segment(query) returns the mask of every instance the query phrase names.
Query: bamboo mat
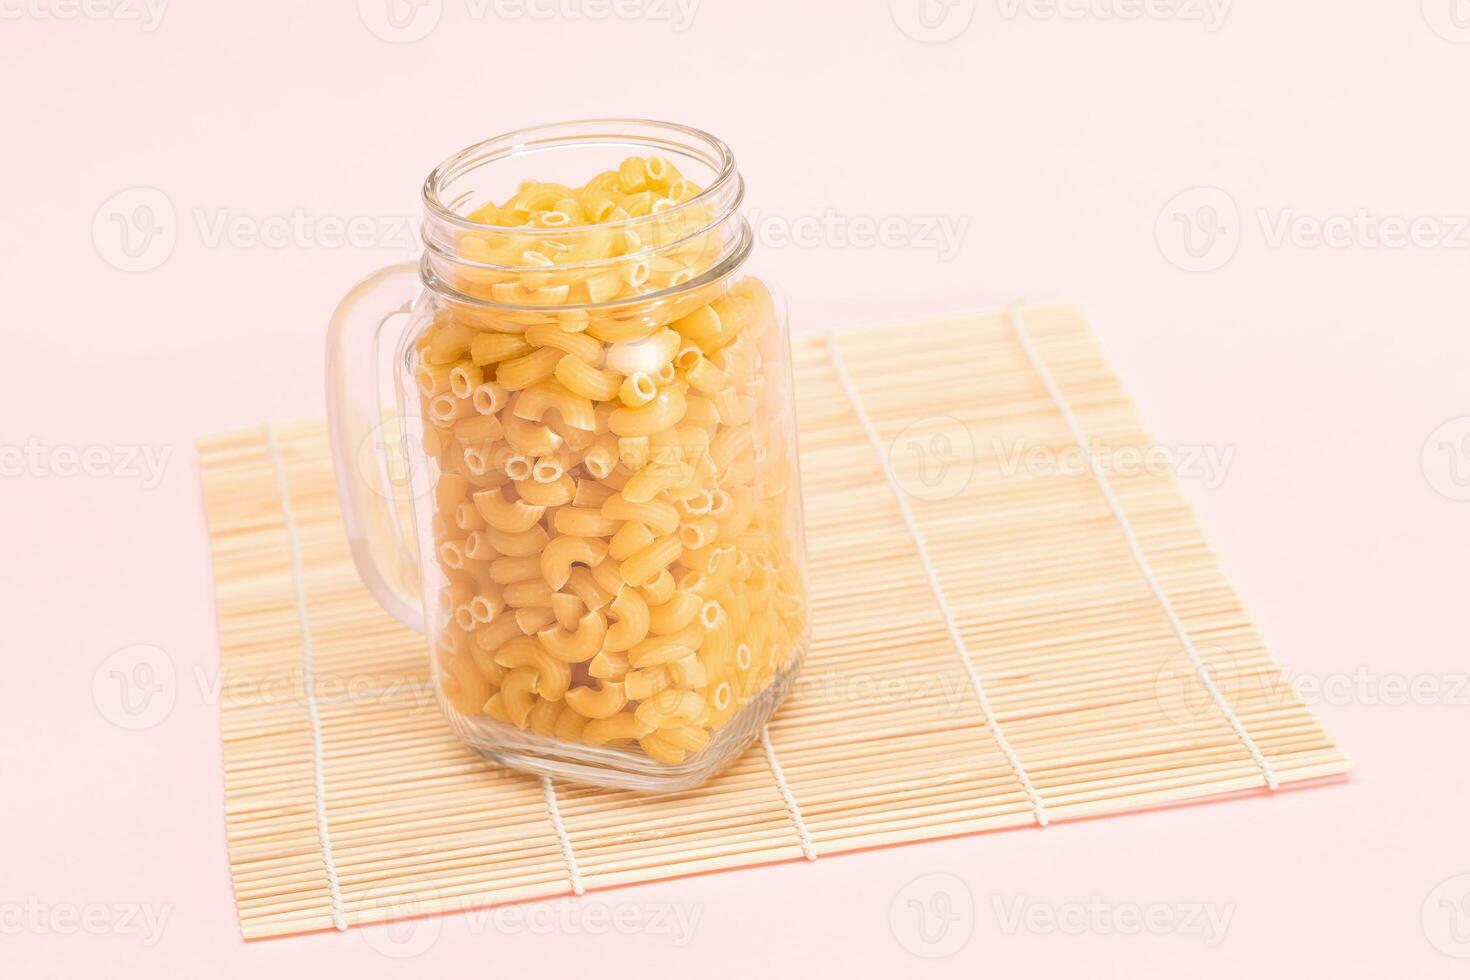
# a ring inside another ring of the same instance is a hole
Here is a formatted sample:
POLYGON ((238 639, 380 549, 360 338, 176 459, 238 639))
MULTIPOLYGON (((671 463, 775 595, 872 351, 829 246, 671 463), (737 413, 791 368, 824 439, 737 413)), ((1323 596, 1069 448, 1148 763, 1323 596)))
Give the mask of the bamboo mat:
POLYGON ((428 684, 425 644, 381 610, 360 583, 342 531, 323 423, 308 421, 207 438, 198 445, 214 563, 224 691, 222 714, 229 860, 244 937, 261 938, 887 845, 1116 812, 1343 774, 1349 762, 1292 689, 1229 585, 1172 476, 1156 468, 1103 465, 1154 445, 1078 309, 1060 305, 794 341, 815 642, 795 691, 757 743, 726 772, 694 791, 653 797, 552 782, 498 768, 459 744, 442 721, 428 684))

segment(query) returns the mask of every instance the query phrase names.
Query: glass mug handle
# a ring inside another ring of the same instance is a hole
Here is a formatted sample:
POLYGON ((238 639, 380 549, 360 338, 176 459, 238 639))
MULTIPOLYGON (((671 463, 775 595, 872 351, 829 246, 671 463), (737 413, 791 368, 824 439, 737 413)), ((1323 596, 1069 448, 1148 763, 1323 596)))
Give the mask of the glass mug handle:
POLYGON ((384 404, 380 382, 381 351, 395 349, 421 288, 417 263, 405 263, 380 269, 351 288, 331 316, 327 339, 326 358, 327 415, 337 492, 354 562, 365 585, 387 611, 410 628, 424 632, 415 541, 411 528, 406 526, 399 505, 408 486, 403 479, 393 479, 392 469, 416 458, 405 443, 413 434, 384 404))

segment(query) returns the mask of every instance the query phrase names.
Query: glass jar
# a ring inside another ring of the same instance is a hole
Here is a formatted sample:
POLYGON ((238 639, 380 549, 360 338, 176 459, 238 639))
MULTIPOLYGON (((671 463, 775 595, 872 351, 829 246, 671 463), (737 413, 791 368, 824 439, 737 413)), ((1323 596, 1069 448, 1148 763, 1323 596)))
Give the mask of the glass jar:
POLYGON ((789 352, 783 304, 751 264, 752 234, 741 213, 743 182, 724 142, 689 127, 641 120, 593 120, 520 130, 469 147, 435 168, 423 187, 422 261, 379 271, 353 289, 335 313, 328 339, 329 422, 344 520, 359 572, 385 609, 427 636, 434 688, 448 724, 469 747, 507 766, 593 784, 643 790, 687 789, 715 773, 755 737, 789 688, 808 645, 808 602, 789 352), (385 409, 378 379, 395 381, 397 410, 385 409))

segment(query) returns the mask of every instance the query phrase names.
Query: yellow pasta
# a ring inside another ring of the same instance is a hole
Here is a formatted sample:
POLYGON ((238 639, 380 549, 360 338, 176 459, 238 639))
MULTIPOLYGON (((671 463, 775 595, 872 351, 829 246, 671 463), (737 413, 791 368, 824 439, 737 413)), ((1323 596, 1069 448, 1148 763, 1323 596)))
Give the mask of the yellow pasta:
MULTIPOLYGON (((527 420, 540 422, 548 411, 555 410, 564 422, 573 427, 590 432, 596 428, 596 420, 590 398, 570 390, 558 380, 542 380, 527 386, 515 400, 513 410, 517 417, 527 420)), ((569 358, 575 363, 580 363, 571 355, 559 355, 561 361, 569 358)))
POLYGON ((604 538, 616 533, 621 523, 621 519, 606 515, 602 508, 580 507, 574 504, 557 508, 554 520, 554 527, 560 534, 604 538))
POLYGON ((551 701, 560 700, 570 685, 571 671, 568 664, 549 653, 535 636, 522 636, 509 641, 496 652, 494 659, 497 664, 510 669, 512 675, 519 669, 527 669, 534 672, 535 679, 534 690, 541 696, 551 701))
POLYGON ((546 347, 561 351, 572 356, 579 361, 594 368, 601 364, 605 356, 604 346, 599 341, 583 333, 568 331, 561 324, 549 323, 541 323, 529 327, 523 336, 526 343, 536 347, 546 347))
POLYGON ((607 608, 616 620, 607 630, 601 649, 610 653, 627 651, 646 637, 649 630, 649 611, 646 602, 636 590, 624 587, 607 608))
POLYGON ((572 354, 567 354, 558 363, 554 373, 555 378, 570 392, 585 399, 606 401, 618 396, 623 380, 621 376, 611 371, 601 370, 572 354))
POLYGON ((484 366, 523 356, 531 351, 531 345, 521 336, 517 335, 482 332, 474 335, 469 348, 469 353, 474 364, 484 366))
POLYGON ((573 563, 591 567, 601 562, 609 553, 609 544, 598 538, 563 534, 551 540, 541 551, 540 566, 545 581, 552 590, 559 590, 568 582, 573 563))
POLYGON ((657 386, 648 373, 641 371, 637 371, 627 376, 620 385, 617 393, 620 400, 623 405, 630 408, 638 408, 648 404, 658 395, 657 386))
POLYGON ((680 590, 675 592, 668 601, 650 609, 650 628, 655 634, 665 635, 675 632, 687 626, 698 617, 705 599, 698 593, 680 590))
POLYGON ((525 532, 538 524, 546 508, 542 506, 529 504, 519 498, 507 499, 500 490, 479 491, 473 495, 473 503, 486 525, 502 532, 513 533, 525 532))
POLYGON ((609 540, 606 554, 615 560, 622 562, 655 542, 655 536, 644 524, 630 520, 625 522, 609 540))
POLYGON ((613 410, 608 420, 609 429, 618 436, 650 435, 674 427, 683 417, 686 406, 684 395, 675 388, 661 390, 649 403, 636 407, 623 406, 613 410))
POLYGON ((584 567, 574 566, 570 573, 566 589, 576 596, 589 609, 598 611, 612 601, 614 594, 602 588, 593 576, 590 570, 584 567))
POLYGON ((552 656, 567 663, 582 663, 589 660, 600 651, 607 631, 605 618, 596 610, 590 610, 580 618, 575 631, 569 631, 560 625, 541 631, 537 635, 543 646, 552 656))
POLYGON ((778 414, 789 411, 775 303, 763 285, 751 278, 709 276, 725 251, 699 187, 664 159, 631 157, 578 187, 532 180, 469 213, 483 227, 459 230, 455 248, 467 262, 446 272, 456 290, 495 306, 453 305, 437 314, 412 345, 413 384, 420 392, 424 450, 437 472, 429 516, 439 574, 435 660, 445 708, 474 723, 522 728, 520 738, 615 747, 673 767, 705 751, 742 708, 797 662, 807 627, 804 593, 791 536, 796 533, 793 447, 778 414))
POLYGON ((652 499, 639 502, 630 501, 623 493, 616 493, 606 498, 599 511, 603 517, 613 520, 638 522, 657 536, 672 534, 679 526, 680 516, 674 505, 666 501, 652 499))
POLYGON ((683 546, 677 536, 667 535, 652 542, 622 562, 620 573, 625 583, 635 586, 641 585, 649 581, 666 568, 683 552, 683 546))
POLYGON ((497 369, 496 380, 504 388, 509 391, 519 391, 552 377, 556 366, 564 353, 554 348, 540 348, 518 357, 502 362, 497 369))
POLYGON ((601 681, 597 688, 581 687, 568 690, 564 696, 566 704, 574 711, 588 719, 606 719, 617 715, 628 702, 621 681, 601 681))
POLYGON ((649 734, 653 731, 652 727, 637 719, 635 715, 625 711, 609 718, 591 720, 582 728, 582 739, 587 745, 598 746, 621 740, 634 740, 649 734))
POLYGON ((635 711, 636 719, 656 729, 682 727, 695 719, 704 708, 704 699, 692 690, 664 690, 644 700, 635 711))
POLYGON ((641 593, 650 607, 666 603, 673 595, 677 587, 676 581, 667 568, 650 581, 639 587, 641 593))
POLYGON ((543 527, 536 525, 522 532, 504 532, 487 527, 482 533, 492 546, 502 555, 516 557, 538 556, 551 540, 543 527))

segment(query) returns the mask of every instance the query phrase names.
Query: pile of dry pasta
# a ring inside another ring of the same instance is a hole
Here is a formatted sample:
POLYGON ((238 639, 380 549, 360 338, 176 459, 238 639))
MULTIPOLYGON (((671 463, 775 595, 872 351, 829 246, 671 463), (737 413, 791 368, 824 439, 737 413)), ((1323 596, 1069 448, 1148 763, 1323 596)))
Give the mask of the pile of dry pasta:
POLYGON ((729 250, 721 219, 667 160, 633 157, 578 188, 528 181, 504 205, 485 204, 458 238, 451 267, 454 287, 467 300, 443 305, 413 343, 415 375, 435 473, 432 528, 441 575, 433 642, 445 709, 487 729, 506 725, 562 743, 635 746, 659 763, 677 765, 701 751, 748 703, 798 662, 805 648, 807 616, 787 358, 780 314, 763 282, 740 273, 710 274, 729 250))

